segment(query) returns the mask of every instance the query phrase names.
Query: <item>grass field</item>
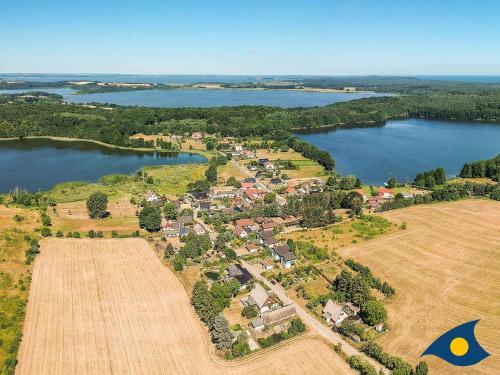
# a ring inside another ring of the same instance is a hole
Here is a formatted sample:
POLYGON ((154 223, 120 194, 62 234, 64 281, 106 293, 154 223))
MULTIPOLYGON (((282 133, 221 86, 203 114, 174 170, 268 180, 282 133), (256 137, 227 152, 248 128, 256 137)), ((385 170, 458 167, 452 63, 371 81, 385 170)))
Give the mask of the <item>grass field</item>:
POLYGON ((54 209, 49 208, 48 212, 52 220, 53 231, 62 230, 64 233, 78 231, 83 235, 91 229, 95 231, 103 231, 106 236, 110 237, 112 231, 116 231, 119 235, 129 235, 140 228, 136 214, 137 208, 130 203, 130 196, 126 195, 121 195, 117 200, 115 196, 111 198, 108 204, 109 217, 102 219, 89 219, 85 201, 81 201, 62 203, 58 204, 54 209))
POLYGON ((476 319, 481 319, 475 330, 479 343, 492 355, 477 365, 466 368, 454 367, 435 357, 423 357, 429 364, 431 374, 500 374, 498 331, 500 324, 500 229, 500 203, 486 200, 465 200, 457 202, 414 207, 384 213, 383 217, 394 223, 408 223, 408 229, 354 246, 338 250, 343 257, 351 257, 370 267, 374 274, 390 283, 396 290, 395 300, 387 305, 391 331, 380 339, 382 346, 389 352, 400 356, 415 364, 426 347, 444 332, 462 323, 476 319))
POLYGON ((17 374, 172 374, 353 374, 344 361, 327 345, 318 339, 307 335, 271 349, 258 352, 240 361, 228 363, 216 358, 212 352, 207 332, 190 306, 188 296, 180 282, 170 270, 164 266, 145 241, 138 239, 104 240, 75 239, 53 240, 44 241, 34 269, 23 339, 18 358, 17 374))
POLYGON ((358 220, 345 219, 344 222, 339 223, 325 227, 309 229, 305 229, 292 232, 280 236, 283 240, 290 239, 296 241, 309 242, 319 247, 326 248, 331 252, 336 249, 355 243, 371 239, 380 235, 390 233, 397 229, 389 222, 379 216, 373 215, 365 215, 364 219, 358 220))
POLYGON ((30 246, 24 239, 24 235, 32 232, 34 228, 38 226, 38 212, 29 210, 16 208, 10 208, 0 205, 0 333, 0 375, 13 373, 17 348, 17 341, 21 334, 24 320, 25 307, 27 300, 32 266, 25 264, 25 250, 30 246), (14 221, 15 214, 23 218, 21 222, 14 221))
POLYGON ((80 182, 68 182, 59 184, 50 190, 49 194, 55 198, 58 203, 64 203, 85 200, 95 191, 101 191, 117 199, 127 194, 138 195, 143 194, 152 189, 159 194, 172 195, 179 195, 186 192, 188 184, 197 180, 204 179, 205 164, 182 164, 184 165, 154 166, 142 168, 148 175, 153 177, 154 184, 148 184, 143 181, 137 181, 131 176, 118 174, 103 176, 98 183, 80 182))

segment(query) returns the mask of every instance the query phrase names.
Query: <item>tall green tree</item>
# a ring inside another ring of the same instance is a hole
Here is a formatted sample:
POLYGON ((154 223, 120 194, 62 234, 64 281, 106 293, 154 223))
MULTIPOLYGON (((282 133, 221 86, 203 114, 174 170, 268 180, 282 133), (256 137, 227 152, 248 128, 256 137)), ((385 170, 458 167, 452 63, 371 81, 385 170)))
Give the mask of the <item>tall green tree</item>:
POLYGON ((86 202, 87 211, 90 218, 102 218, 107 216, 107 209, 108 199, 107 195, 101 192, 95 192, 89 196, 86 202))
POLYGON ((215 344, 216 348, 220 350, 227 349, 231 348, 233 341, 234 337, 229 327, 228 323, 226 319, 223 315, 217 315, 214 320, 214 322, 211 330, 211 334, 212 340, 215 344))
POLYGON ((139 225, 143 228, 151 232, 161 230, 161 213, 160 208, 151 206, 145 206, 139 214, 139 225))
POLYGON ((167 220, 173 220, 177 219, 177 212, 176 205, 172 202, 166 202, 163 208, 164 215, 167 220))

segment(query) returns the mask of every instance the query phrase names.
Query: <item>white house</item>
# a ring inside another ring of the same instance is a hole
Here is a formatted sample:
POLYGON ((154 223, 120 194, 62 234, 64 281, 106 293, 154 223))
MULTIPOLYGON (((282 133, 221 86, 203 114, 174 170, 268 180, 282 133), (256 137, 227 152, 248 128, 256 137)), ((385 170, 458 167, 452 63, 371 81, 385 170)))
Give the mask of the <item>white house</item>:
POLYGON ((345 319, 358 313, 359 309, 351 303, 343 304, 338 303, 331 300, 329 300, 323 309, 323 313, 322 315, 326 322, 331 325, 339 326, 345 319))
POLYGON ((255 306, 261 314, 267 311, 272 310, 278 307, 278 304, 267 292, 259 283, 255 283, 255 284, 248 297, 244 302, 248 305, 255 306))

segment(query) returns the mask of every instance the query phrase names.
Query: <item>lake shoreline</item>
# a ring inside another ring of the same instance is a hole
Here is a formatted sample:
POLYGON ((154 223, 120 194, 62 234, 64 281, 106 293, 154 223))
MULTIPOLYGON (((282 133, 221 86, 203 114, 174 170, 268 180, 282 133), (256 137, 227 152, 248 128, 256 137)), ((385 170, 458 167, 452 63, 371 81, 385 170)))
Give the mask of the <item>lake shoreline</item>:
POLYGON ((110 148, 123 150, 127 151, 148 152, 155 152, 163 154, 194 154, 199 155, 207 159, 207 163, 210 158, 210 153, 202 150, 160 150, 153 148, 135 148, 115 145, 95 140, 88 139, 72 138, 67 137, 47 136, 27 136, 22 138, 18 137, 4 138, 0 138, 0 141, 7 141, 27 139, 47 139, 55 141, 68 142, 85 142, 97 144, 106 147, 110 148))

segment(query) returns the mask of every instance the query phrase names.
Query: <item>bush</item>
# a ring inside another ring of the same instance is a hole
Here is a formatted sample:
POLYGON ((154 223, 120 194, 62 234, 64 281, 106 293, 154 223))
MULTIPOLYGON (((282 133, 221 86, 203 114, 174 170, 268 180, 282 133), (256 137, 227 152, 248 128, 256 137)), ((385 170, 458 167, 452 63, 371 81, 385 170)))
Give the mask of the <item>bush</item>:
POLYGON ((51 232, 50 228, 46 227, 43 227, 40 232, 43 237, 48 237, 52 236, 52 232, 51 232))
POLYGON ((60 230, 59 229, 56 233, 56 237, 61 238, 64 236, 63 232, 60 230))
POLYGON ((356 370, 362 375, 377 375, 377 372, 375 368, 369 363, 362 358, 362 356, 358 355, 354 355, 349 358, 348 362, 350 366, 350 367, 356 370))
POLYGON ((177 255, 173 260, 172 264, 175 271, 182 271, 184 267, 184 260, 181 256, 177 255))
POLYGON ((107 195, 101 192, 95 192, 87 199, 86 203, 88 214, 90 218, 104 218, 107 214, 107 207, 108 199, 107 195))
POLYGON ((290 336, 292 337, 304 332, 305 332, 306 328, 304 324, 299 317, 291 321, 291 324, 287 331, 290 336))
POLYGON ((256 308, 253 306, 248 305, 243 308, 241 315, 247 318, 248 319, 258 316, 258 312, 256 308))
POLYGON ((81 238, 81 236, 79 232, 77 231, 75 231, 72 233, 72 237, 75 238, 81 238))

